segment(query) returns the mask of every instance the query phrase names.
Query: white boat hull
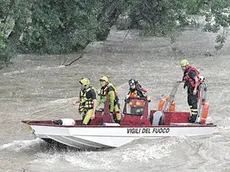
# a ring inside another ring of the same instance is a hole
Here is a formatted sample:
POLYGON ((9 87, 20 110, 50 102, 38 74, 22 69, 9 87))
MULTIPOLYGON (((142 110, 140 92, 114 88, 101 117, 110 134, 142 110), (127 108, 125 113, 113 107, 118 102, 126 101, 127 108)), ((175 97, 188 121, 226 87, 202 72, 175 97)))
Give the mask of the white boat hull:
POLYGON ((47 139, 51 139, 57 142, 73 147, 80 149, 86 149, 109 148, 113 148, 122 146, 140 138, 151 139, 155 139, 159 137, 180 136, 195 136, 210 135, 214 133, 216 127, 213 125, 187 124, 180 124, 182 125, 162 126, 140 127, 116 127, 112 126, 84 127, 79 127, 73 126, 75 127, 57 126, 49 126, 31 125, 32 130, 35 135, 40 138, 45 140, 47 139))

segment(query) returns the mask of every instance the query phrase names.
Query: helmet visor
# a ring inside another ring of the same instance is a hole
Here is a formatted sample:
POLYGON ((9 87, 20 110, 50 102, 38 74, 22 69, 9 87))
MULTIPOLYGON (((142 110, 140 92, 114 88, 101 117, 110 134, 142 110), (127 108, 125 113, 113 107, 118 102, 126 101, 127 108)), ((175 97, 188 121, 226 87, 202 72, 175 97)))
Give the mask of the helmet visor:
POLYGON ((129 83, 130 86, 134 86, 136 84, 134 83, 129 83))
POLYGON ((135 81, 133 80, 129 80, 129 85, 131 86, 135 85, 135 81))

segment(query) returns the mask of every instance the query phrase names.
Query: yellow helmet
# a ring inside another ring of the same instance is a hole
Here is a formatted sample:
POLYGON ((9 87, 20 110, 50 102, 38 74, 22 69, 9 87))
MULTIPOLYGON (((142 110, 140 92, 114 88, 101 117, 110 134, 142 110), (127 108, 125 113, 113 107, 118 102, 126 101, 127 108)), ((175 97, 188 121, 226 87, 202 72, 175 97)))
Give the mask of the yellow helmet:
POLYGON ((109 80, 107 76, 102 76, 99 81, 106 81, 104 82, 109 83, 109 80))
POLYGON ((80 85, 81 83, 84 88, 88 88, 90 85, 90 80, 87 78, 83 78, 79 81, 80 85))
POLYGON ((183 59, 180 63, 181 68, 182 67, 186 67, 185 66, 189 65, 189 63, 187 59, 183 59))

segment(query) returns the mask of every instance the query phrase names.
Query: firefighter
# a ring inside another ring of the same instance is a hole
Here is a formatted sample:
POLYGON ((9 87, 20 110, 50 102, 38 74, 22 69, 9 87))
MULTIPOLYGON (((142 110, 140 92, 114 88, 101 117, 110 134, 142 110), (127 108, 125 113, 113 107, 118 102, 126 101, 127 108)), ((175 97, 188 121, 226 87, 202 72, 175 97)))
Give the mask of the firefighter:
POLYGON ((138 81, 134 79, 130 79, 128 82, 130 87, 129 90, 129 91, 126 97, 126 101, 130 103, 129 104, 131 108, 131 114, 140 115, 142 115, 144 110, 145 103, 145 99, 146 100, 150 101, 150 97, 149 97, 146 95, 147 91, 146 89, 142 88, 138 81), (136 98, 140 98, 141 99, 136 99, 136 98))
POLYGON ((147 90, 143 88, 142 88, 140 84, 139 84, 137 80, 133 79, 130 79, 128 82, 130 87, 129 90, 129 91, 126 98, 147 98, 147 94, 146 96, 147 90))
POLYGON ((198 113, 198 103, 199 87, 202 82, 202 80, 203 79, 199 78, 199 71, 195 68, 189 65, 189 64, 188 60, 184 59, 180 62, 180 65, 184 73, 182 80, 183 82, 184 80, 184 88, 188 87, 187 88, 187 101, 191 111, 191 114, 189 118, 189 122, 194 123, 196 122, 196 120, 198 113))
POLYGON ((105 104, 107 96, 109 96, 109 110, 111 115, 112 115, 115 122, 120 124, 121 117, 120 110, 120 106, 118 97, 117 93, 117 89, 109 80, 107 76, 103 76, 99 79, 101 87, 99 95, 99 101, 97 106, 101 106, 99 105, 103 103, 105 104))
POLYGON ((81 88, 79 96, 76 100, 71 103, 74 104, 79 103, 79 111, 82 116, 82 124, 85 125, 89 125, 91 121, 91 119, 94 119, 95 117, 96 108, 97 102, 97 94, 95 90, 91 85, 90 87, 90 80, 87 78, 83 78, 78 82, 81 84, 81 88))

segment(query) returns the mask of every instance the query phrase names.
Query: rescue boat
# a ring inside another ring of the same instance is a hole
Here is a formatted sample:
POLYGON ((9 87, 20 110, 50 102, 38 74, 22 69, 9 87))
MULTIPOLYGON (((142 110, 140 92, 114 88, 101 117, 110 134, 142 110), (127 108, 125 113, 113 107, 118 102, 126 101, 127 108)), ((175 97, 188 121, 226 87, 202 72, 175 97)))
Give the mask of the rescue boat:
MULTIPOLYGON (((120 124, 113 122, 113 118, 109 112, 109 101, 106 101, 104 109, 96 112, 95 118, 91 121, 90 125, 82 125, 80 120, 76 120, 68 118, 49 120, 24 120, 23 123, 29 125, 31 133, 40 138, 50 143, 55 143, 55 142, 79 149, 89 149, 114 148, 129 144, 135 140, 140 139, 156 139, 160 137, 186 136, 203 136, 215 133, 216 125, 207 122, 202 118, 202 122, 198 123, 189 123, 188 121, 190 114, 189 112, 178 112, 172 111, 152 110, 148 111, 149 102, 145 99, 135 98, 131 98, 126 100, 124 105, 120 124)), ((207 108, 204 112, 207 118, 207 108)))

